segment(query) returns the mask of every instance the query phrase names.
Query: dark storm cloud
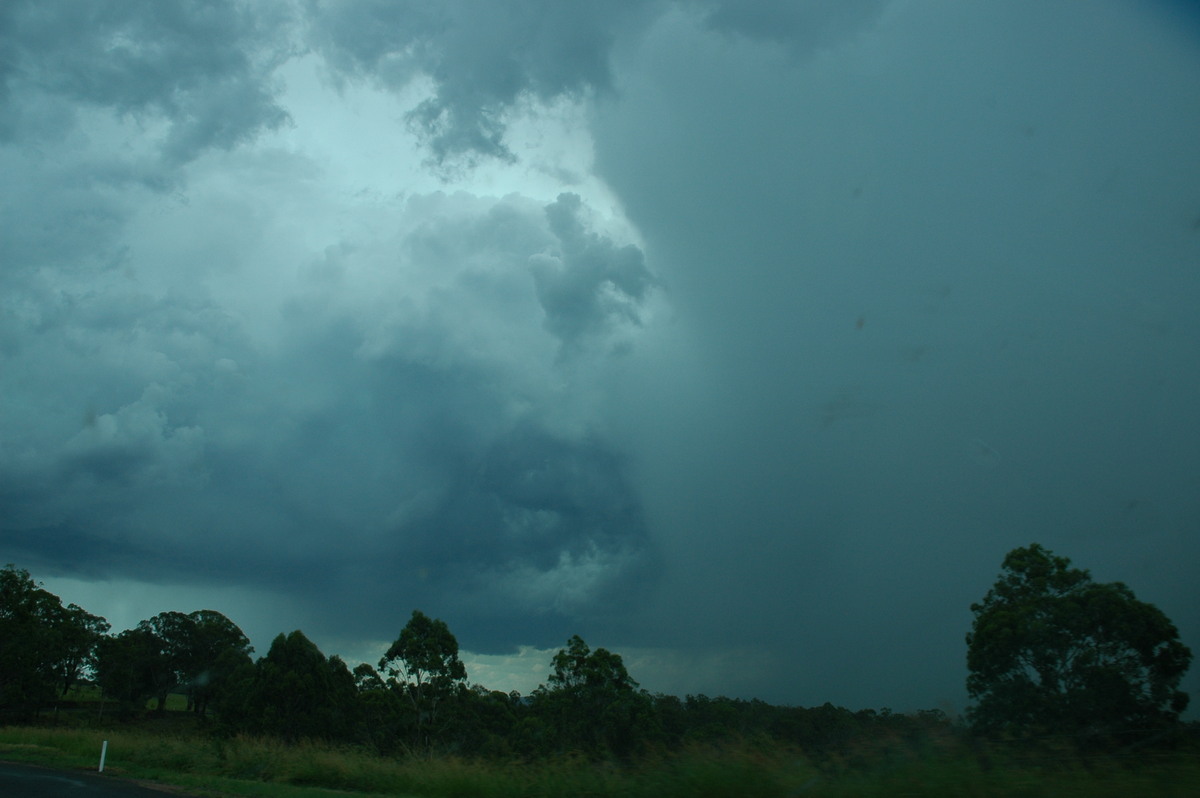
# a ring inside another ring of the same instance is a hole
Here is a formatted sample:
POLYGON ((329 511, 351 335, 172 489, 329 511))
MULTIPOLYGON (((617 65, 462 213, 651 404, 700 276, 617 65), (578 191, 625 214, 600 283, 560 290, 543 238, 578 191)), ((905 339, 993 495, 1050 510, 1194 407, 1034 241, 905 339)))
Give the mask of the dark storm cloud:
POLYGON ((2 112, 7 138, 58 137, 79 123, 78 111, 95 106, 149 125, 163 118, 168 127, 158 146, 167 165, 187 162, 209 147, 227 149, 285 121, 287 115, 276 103, 270 73, 287 46, 277 36, 285 22, 276 6, 230 2, 129 2, 118 0, 82 4, 55 0, 6 3, 0 31, 0 53, 4 53, 2 112))
MULTIPOLYGON (((0 433, 0 470, 8 477, 0 497, 0 531, 8 557, 63 573, 157 581, 264 586, 306 603, 332 627, 380 637, 393 634, 394 613, 378 607, 444 607, 457 614, 456 632, 477 647, 511 646, 515 632, 526 643, 556 643, 582 617, 605 617, 653 584, 654 549, 623 463, 590 412, 552 386, 571 379, 558 371, 607 357, 605 346, 565 358, 548 318, 601 345, 631 323, 652 282, 639 251, 591 229, 579 198, 567 195, 547 207, 514 197, 503 201, 437 195, 411 199, 393 237, 342 242, 292 273, 282 298, 263 295, 263 313, 278 317, 279 342, 258 342, 248 323, 224 309, 210 287, 191 296, 155 292, 128 275, 60 275, 57 290, 23 290, 4 299, 20 312, 5 316, 6 423, 0 433), (585 301, 577 307, 544 306, 537 285, 547 258, 553 258, 559 279, 598 290, 597 281, 618 280, 625 287, 619 312, 585 301)), ((134 252, 130 268, 146 269, 134 252)))
POLYGON ((468 162, 479 155, 508 159, 513 156, 504 141, 507 119, 516 104, 526 98, 548 103, 562 97, 573 98, 591 92, 604 92, 611 86, 607 52, 633 13, 650 4, 643 0, 624 0, 595 4, 565 4, 548 0, 524 0, 515 3, 433 2, 423 1, 398 3, 360 0, 353 2, 311 2, 311 28, 316 46, 343 75, 368 76, 399 90, 420 73, 434 81, 434 94, 408 113, 409 122, 423 134, 437 162, 465 158, 468 162))
POLYGON ((465 456, 449 470, 447 490, 388 529, 381 556, 385 567, 375 572, 374 584, 397 577, 407 598, 443 608, 457 619, 474 651, 510 649, 514 624, 536 646, 557 643, 582 621, 598 625, 603 619, 625 613, 652 590, 656 565, 644 518, 624 466, 608 444, 594 438, 571 439, 523 422, 504 432, 479 455, 465 456))
POLYGON ((1197 198, 1198 60, 1189 34, 1113 0, 1080 15, 1071 3, 464 2, 146 3, 0 2, 0 555, 53 574, 246 590, 318 638, 389 640, 414 606, 446 619, 468 649, 557 644, 576 631, 595 644, 666 650, 661 659, 707 675, 686 689, 815 704, 961 708, 968 607, 988 589, 1006 550, 1037 540, 1165 609, 1195 649, 1196 478, 1197 198), (446 175, 539 197, 427 193, 438 181, 416 167, 428 153, 446 175), (576 197, 545 178, 572 172, 576 197), (516 150, 546 161, 530 168, 511 162, 516 150))
POLYGON ((2 495, 4 544, 67 572, 78 569, 91 574, 152 573, 163 579, 205 571, 197 562, 212 563, 207 547, 218 548, 228 540, 219 528, 205 528, 219 513, 203 509, 207 473, 205 437, 195 402, 220 398, 209 391, 223 370, 213 351, 228 352, 239 344, 227 317, 197 299, 146 296, 133 282, 107 284, 94 278, 85 289, 69 283, 56 290, 13 292, 7 299, 20 309, 6 329, 5 392, 7 414, 0 456, 6 483, 21 489, 2 495))
POLYGON ((638 323, 641 304, 654 284, 653 277, 645 266, 643 253, 634 245, 616 246, 610 239, 587 231, 580 217, 582 203, 579 195, 563 194, 546 211, 550 227, 561 245, 558 253, 534 258, 534 274, 539 299, 546 315, 546 327, 569 349, 579 346, 588 335, 604 332, 612 321, 638 323))
POLYGON ((781 43, 800 54, 828 45, 869 25, 886 5, 882 0, 791 2, 787 0, 752 0, 724 2, 672 3, 659 0, 624 0, 595 4, 564 4, 547 0, 522 0, 508 3, 432 2, 426 0, 398 3, 363 0, 336 2, 311 1, 311 39, 341 76, 371 77, 399 90, 421 74, 433 80, 434 94, 408 113, 408 121, 423 135, 438 163, 460 159, 470 163, 480 155, 511 160, 512 153, 504 140, 509 118, 523 101, 549 102, 608 94, 612 88, 611 51, 618 41, 635 40, 645 26, 674 8, 699 9, 713 29, 781 43))
POLYGON ((786 665, 761 682, 762 693, 808 703, 830 700, 856 706, 962 704, 963 636, 970 625, 969 605, 987 591, 1005 551, 1038 539, 1106 580, 1121 579, 1164 608, 1192 640, 1200 631, 1191 576, 1177 562, 1195 560, 1200 517, 1192 488, 1200 449, 1189 400, 1200 388, 1193 359, 1200 332, 1188 307, 1198 293, 1195 164, 1182 132, 1200 128, 1196 52, 1122 3, 1109 3, 1084 26, 1069 4, 895 4, 885 15, 866 5, 825 17, 829 34, 819 60, 791 57, 814 49, 818 20, 781 18, 782 7, 731 4, 710 14, 696 8, 665 15, 614 66, 618 102, 602 107, 594 127, 599 173, 613 186, 642 235, 692 341, 627 395, 672 396, 653 419, 640 418, 628 443, 666 569, 659 600, 644 612, 645 638, 704 649, 706 638, 770 648, 786 665), (860 23, 865 36, 842 35, 860 23))
MULTIPOLYGON (((582 241, 604 253, 622 252, 644 269, 637 248, 623 248, 582 224, 586 208, 566 195, 544 209, 522 202, 503 202, 461 215, 446 198, 433 200, 434 211, 395 250, 432 273, 456 275, 422 299, 415 296, 381 318, 327 317, 324 330, 313 322, 323 314, 318 297, 305 299, 300 351, 332 369, 318 382, 340 387, 305 416, 295 418, 300 436, 283 449, 281 461, 297 458, 324 464, 305 480, 308 513, 318 517, 331 515, 321 496, 337 496, 340 509, 369 531, 354 538, 362 549, 347 555, 331 550, 325 555, 342 563, 344 578, 354 585, 346 601, 368 607, 403 602, 444 608, 471 646, 487 648, 510 646, 514 628, 538 645, 556 643, 580 618, 605 619, 653 586, 655 558, 636 492, 619 455, 585 416, 576 420, 570 398, 548 391, 543 379, 555 380, 559 368, 578 367, 605 353, 573 352, 566 362, 555 339, 547 334, 534 276, 546 258, 582 241), (370 419, 346 417, 349 407, 370 419), (530 381, 530 365, 544 374, 530 381)), ((602 343, 626 321, 621 313, 599 326, 597 311, 587 302, 577 310, 592 342, 602 343)), ((341 620, 374 632, 376 614, 351 613, 359 620, 341 620)), ((591 271, 592 263, 559 263, 567 280, 572 270, 591 271)), ((347 261, 372 259, 372 252, 339 255, 347 261)))

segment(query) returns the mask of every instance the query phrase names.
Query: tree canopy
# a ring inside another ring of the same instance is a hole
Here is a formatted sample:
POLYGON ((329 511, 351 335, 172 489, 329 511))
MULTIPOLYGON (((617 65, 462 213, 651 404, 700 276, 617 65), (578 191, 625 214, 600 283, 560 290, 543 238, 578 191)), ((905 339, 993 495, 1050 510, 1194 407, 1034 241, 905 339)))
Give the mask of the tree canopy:
POLYGON ((136 628, 112 638, 101 639, 98 648, 97 680, 107 694, 131 706, 151 697, 157 698, 159 713, 165 710, 167 695, 172 692, 182 692, 187 696, 189 708, 201 715, 206 714, 211 701, 225 689, 232 674, 239 666, 250 663, 251 646, 247 637, 240 628, 221 613, 211 610, 200 610, 191 613, 163 612, 139 623, 136 628))
MULTIPOLYGON (((940 711, 907 716, 835 707, 775 707, 758 700, 650 695, 631 677, 621 656, 605 648, 592 648, 576 634, 553 657, 547 682, 528 696, 467 685, 457 641, 445 622, 416 610, 375 668, 363 662, 352 670, 337 656, 326 657, 300 630, 276 638, 266 656, 252 662, 248 638, 226 617, 212 610, 160 613, 117 635, 107 635, 107 622, 46 592, 26 572, 10 566, 0 571, 0 716, 33 717, 43 706, 82 712, 77 698, 59 699, 64 688, 93 674, 106 699, 119 701, 121 714, 144 713, 148 699, 158 697, 161 710, 168 692, 185 693, 199 716, 211 702, 223 732, 269 735, 292 741, 308 738, 368 746, 385 755, 420 749, 467 755, 535 757, 568 753, 626 760, 671 747, 742 740, 764 735, 832 756, 849 749, 866 730, 914 738, 945 732, 950 722, 940 711)), ((1120 583, 1102 584, 1036 543, 1008 553, 999 579, 978 605, 968 643, 970 718, 976 729, 1016 737, 1067 736, 1087 745, 1149 741, 1159 735, 1171 743, 1189 697, 1178 688, 1193 656, 1165 615, 1120 583)))
POLYGON ((1013 550, 1004 558, 1001 576, 982 601, 971 606, 976 619, 968 636, 968 694, 977 703, 968 711, 972 723, 981 730, 1023 736, 1048 733, 1079 735, 1094 741, 1113 739, 1115 735, 1151 733, 1178 722, 1178 715, 1187 707, 1188 695, 1177 689, 1193 655, 1180 641, 1176 627, 1157 607, 1138 600, 1126 584, 1094 582, 1088 571, 1071 567, 1069 560, 1035 544, 1013 550))
POLYGON ((190 623, 184 645, 180 680, 187 692, 192 709, 198 714, 205 715, 210 703, 221 696, 234 672, 241 666, 251 662, 250 655, 253 651, 249 639, 241 629, 222 613, 212 610, 198 610, 187 615, 190 623))
POLYGON ((148 626, 140 624, 137 628, 126 630, 115 636, 102 638, 97 645, 96 681, 106 697, 117 700, 123 712, 141 711, 150 697, 160 697, 160 703, 175 681, 172 664, 166 654, 163 640, 148 626))
POLYGON ((243 664, 230 677, 230 686, 219 702, 222 723, 230 730, 272 735, 291 741, 309 739, 330 741, 348 739, 357 731, 356 689, 353 674, 338 656, 327 657, 298 629, 287 635, 280 634, 275 638, 266 655, 254 664, 243 664))
POLYGON ((635 748, 658 735, 653 718, 651 698, 629 674, 620 655, 603 648, 592 650, 580 636, 574 634, 552 659, 553 673, 548 676, 549 688, 539 690, 534 697, 552 723, 560 746, 584 750, 600 750, 623 756, 630 754, 635 748))
POLYGON ((403 693, 416 714, 415 723, 414 742, 419 745, 429 745, 432 731, 437 726, 439 705, 444 702, 467 677, 465 666, 460 660, 457 640, 443 620, 430 618, 418 610, 414 610, 410 619, 379 662, 379 669, 387 675, 389 685, 403 693))
POLYGON ((0 570, 0 710, 27 715, 65 691, 93 666, 94 645, 110 627, 104 619, 90 614, 73 604, 64 607, 59 598, 40 587, 25 570, 9 565, 0 570))

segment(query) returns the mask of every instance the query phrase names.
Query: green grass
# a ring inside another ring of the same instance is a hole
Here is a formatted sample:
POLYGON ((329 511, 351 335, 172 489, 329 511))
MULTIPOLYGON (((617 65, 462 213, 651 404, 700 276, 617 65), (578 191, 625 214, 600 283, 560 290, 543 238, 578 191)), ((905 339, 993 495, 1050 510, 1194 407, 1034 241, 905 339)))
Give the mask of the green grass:
POLYGON ((1200 759, 1192 755, 1093 760, 1085 763, 1072 758, 1010 759, 994 753, 989 767, 961 746, 949 744, 926 751, 865 752, 851 757, 808 758, 798 751, 769 744, 692 747, 627 766, 568 757, 529 763, 476 761, 450 757, 382 759, 359 749, 310 744, 289 746, 273 740, 243 737, 223 740, 180 729, 168 719, 108 730, 34 727, 0 727, 0 758, 64 768, 96 769, 103 739, 109 741, 106 772, 115 777, 143 779, 176 785, 193 794, 205 796, 259 796, 263 798, 329 798, 334 795, 452 798, 558 798, 564 796, 639 798, 780 798, 784 796, 844 797, 951 796, 958 798, 1096 798, 1146 796, 1192 798, 1200 794, 1200 759))

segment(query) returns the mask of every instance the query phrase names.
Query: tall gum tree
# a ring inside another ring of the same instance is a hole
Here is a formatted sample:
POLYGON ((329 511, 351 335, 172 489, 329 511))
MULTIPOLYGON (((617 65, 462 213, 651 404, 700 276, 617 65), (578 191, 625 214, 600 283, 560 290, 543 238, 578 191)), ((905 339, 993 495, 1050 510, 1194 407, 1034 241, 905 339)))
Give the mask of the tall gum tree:
POLYGON ((603 648, 591 649, 579 635, 573 635, 552 659, 553 672, 548 677, 549 687, 535 691, 536 705, 556 731, 559 747, 627 756, 645 741, 657 735, 650 697, 629 674, 620 655, 603 648))
POLYGON ((1120 582, 1097 584, 1086 570, 1071 567, 1070 562, 1036 543, 1012 551, 1005 557, 999 579, 982 601, 971 606, 975 619, 967 637, 968 693, 976 703, 968 712, 973 725, 984 732, 1022 737, 1044 734, 1068 734, 1083 743, 1120 743, 1158 734, 1175 727, 1190 697, 1177 688, 1191 661, 1192 653, 1180 640, 1177 629, 1159 608, 1137 599, 1132 590, 1120 582))
POLYGON ((459 658, 458 642, 444 621, 430 618, 419 610, 414 610, 410 619, 379 663, 379 670, 387 676, 389 685, 403 693, 415 713, 414 743, 419 747, 431 745, 433 733, 437 726, 439 706, 454 694, 455 689, 466 679, 466 668, 459 658))

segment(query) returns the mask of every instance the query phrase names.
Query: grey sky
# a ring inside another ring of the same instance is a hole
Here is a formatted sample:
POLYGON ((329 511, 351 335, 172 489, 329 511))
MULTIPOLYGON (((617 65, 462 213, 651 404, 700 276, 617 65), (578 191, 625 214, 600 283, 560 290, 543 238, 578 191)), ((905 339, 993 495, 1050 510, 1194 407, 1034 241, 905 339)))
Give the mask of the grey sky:
POLYGON ((6 3, 0 13, 0 556, 27 568, 65 598, 126 625, 163 610, 221 609, 265 648, 273 634, 300 627, 330 652, 369 659, 416 607, 449 622, 487 686, 529 688, 546 674, 544 652, 574 634, 627 655, 633 675, 651 690, 756 696, 787 703, 962 709, 969 606, 989 589, 1005 552, 1035 540, 1163 608, 1193 648, 1200 646, 1194 571, 1200 556, 1200 320, 1200 159, 1200 24, 1181 4, 1145 2, 766 2, 502 2, 93 3, 37 2, 6 3))

